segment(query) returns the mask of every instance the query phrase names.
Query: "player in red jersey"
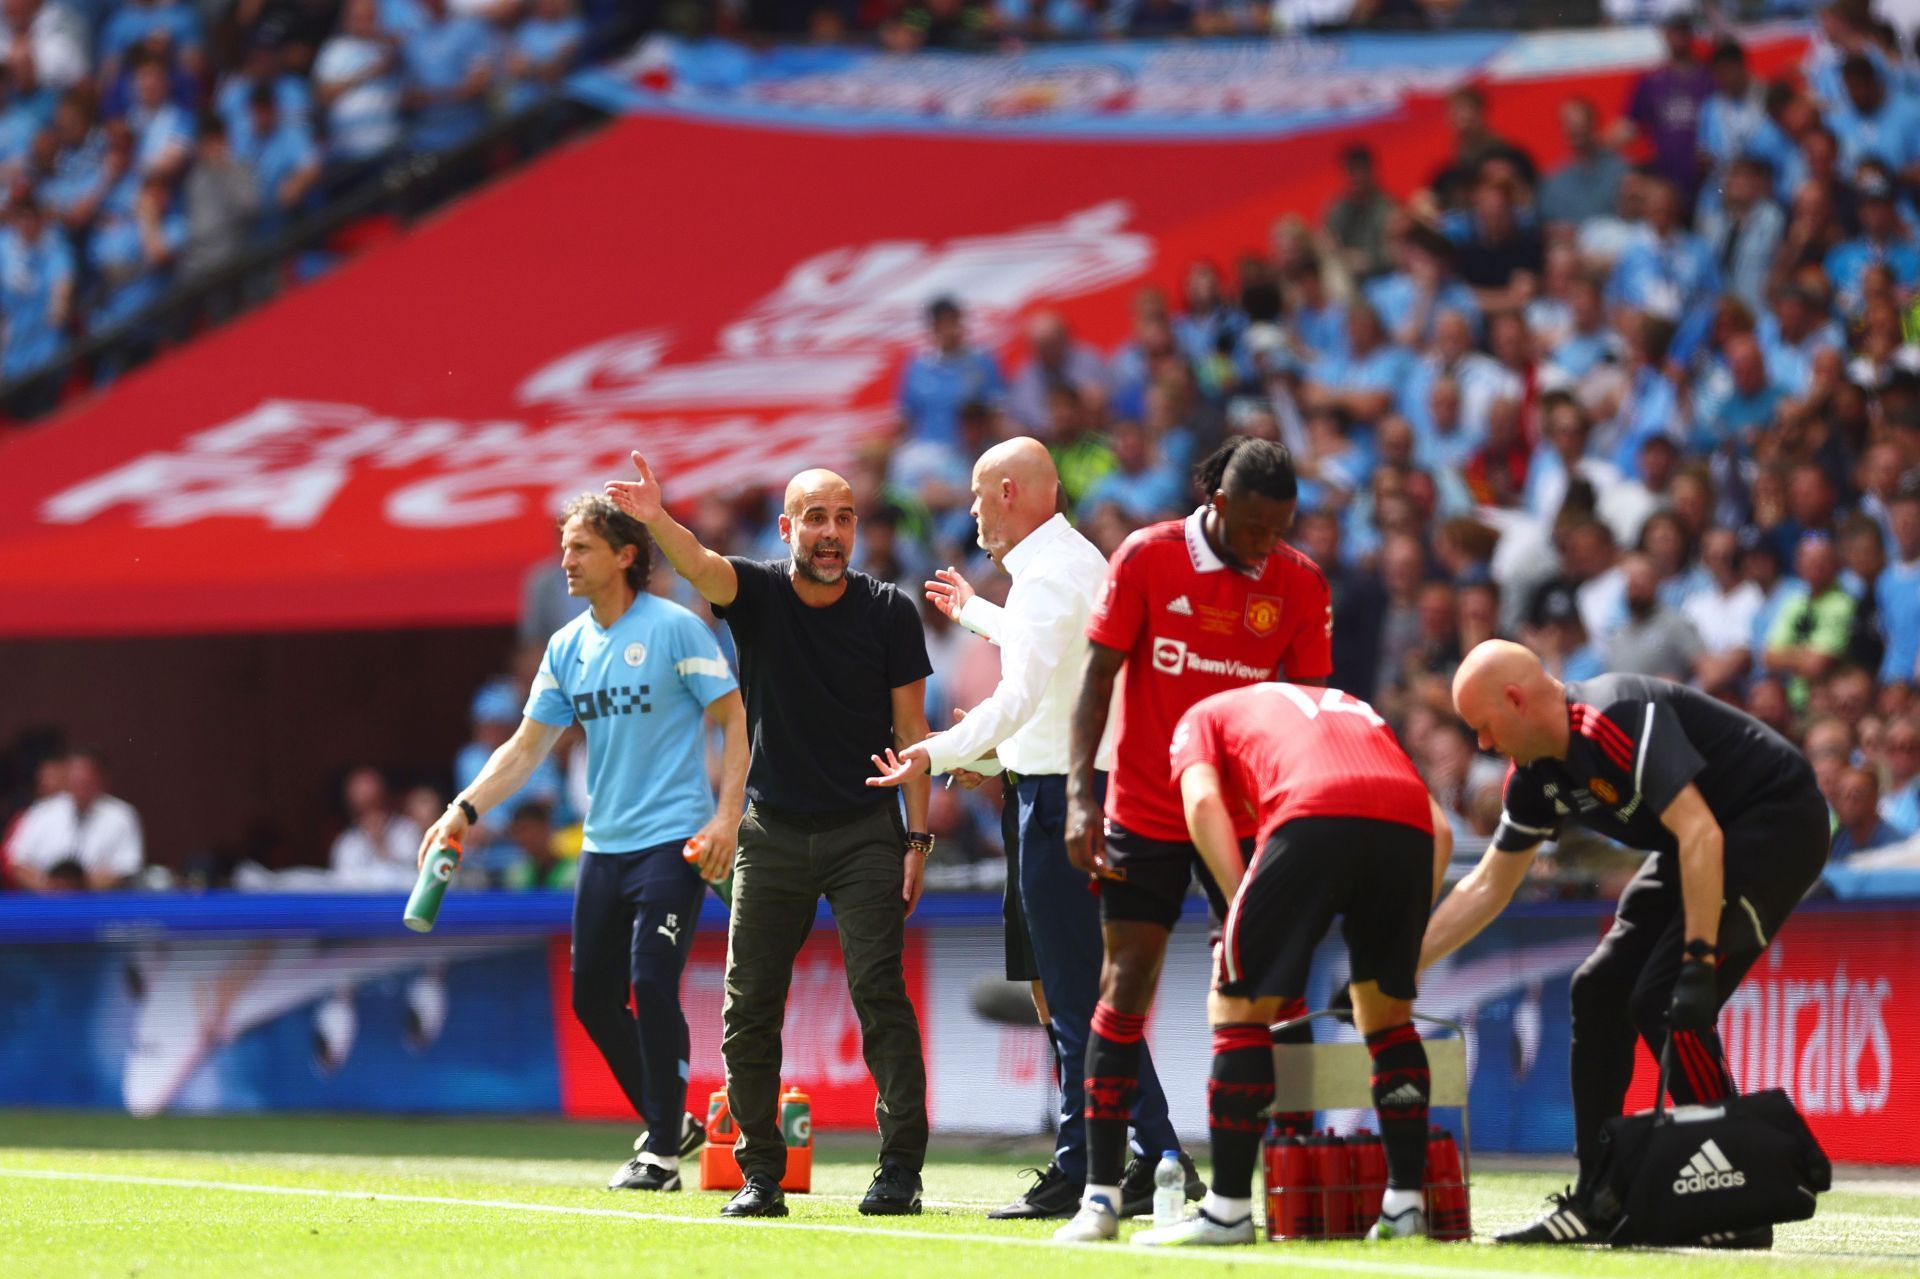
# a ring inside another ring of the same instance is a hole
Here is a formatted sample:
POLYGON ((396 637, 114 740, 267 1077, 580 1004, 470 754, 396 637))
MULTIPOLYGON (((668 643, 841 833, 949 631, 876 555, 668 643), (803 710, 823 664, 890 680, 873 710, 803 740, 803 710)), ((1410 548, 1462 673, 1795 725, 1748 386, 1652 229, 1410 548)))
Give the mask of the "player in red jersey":
MULTIPOLYGON (((1080 1242, 1116 1235, 1129 1100, 1137 1082, 1141 1041, 1170 933, 1196 874, 1218 921, 1225 918, 1226 900, 1190 842, 1182 805, 1166 776, 1169 743, 1180 715, 1205 696, 1279 676, 1299 684, 1322 684, 1331 672, 1329 591, 1325 579, 1307 558, 1283 543, 1295 510, 1296 477, 1287 449, 1269 440, 1231 439, 1197 468, 1196 479, 1209 500, 1186 519, 1157 524, 1132 534, 1113 556, 1107 581, 1089 624, 1090 653, 1072 716, 1066 846, 1073 865, 1097 877, 1106 958, 1086 1056, 1088 1176, 1080 1214, 1055 1237, 1080 1242), (1093 760, 1107 724, 1116 678, 1120 684, 1120 715, 1103 817, 1093 760)), ((1250 819, 1236 832, 1245 839, 1255 833, 1250 819)))
POLYGON ((1253 1243, 1252 1175, 1275 1086, 1269 1025, 1301 1007, 1314 950, 1337 914, 1349 954, 1354 1017, 1372 1055, 1372 1089, 1388 1166, 1388 1189, 1370 1239, 1424 1235, 1422 1199, 1430 1089, 1427 1056, 1410 1019, 1420 947, 1438 878, 1452 850, 1451 829, 1392 732, 1372 707, 1338 690, 1270 682, 1208 697, 1185 714, 1172 737, 1172 773, 1195 845, 1217 882, 1232 896, 1208 1002, 1215 1046, 1208 1094, 1214 1182, 1205 1201, 1186 1221, 1134 1237, 1148 1247, 1253 1243), (1247 865, 1235 829, 1247 814, 1257 814, 1259 851, 1247 865))

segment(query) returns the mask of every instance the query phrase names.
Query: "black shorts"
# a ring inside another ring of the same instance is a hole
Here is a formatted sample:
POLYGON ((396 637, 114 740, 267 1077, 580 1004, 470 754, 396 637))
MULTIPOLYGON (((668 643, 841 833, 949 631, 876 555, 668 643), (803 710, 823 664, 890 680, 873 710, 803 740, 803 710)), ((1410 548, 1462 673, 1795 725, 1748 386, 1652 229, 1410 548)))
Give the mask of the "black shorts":
POLYGON ((1236 998, 1303 997, 1314 952, 1337 914, 1350 958, 1351 981, 1375 981, 1384 995, 1409 1000, 1415 997, 1418 960, 1432 898, 1433 836, 1412 826, 1372 818, 1304 817, 1285 822, 1263 846, 1231 905, 1216 958, 1215 989, 1236 998))
MULTIPOLYGON (((1109 873, 1096 881, 1100 897, 1102 921, 1146 921, 1171 930, 1181 915, 1190 884, 1196 878, 1206 896, 1216 928, 1226 917, 1227 901, 1192 842, 1154 840, 1131 832, 1110 818, 1106 820, 1105 845, 1109 873)), ((1242 841, 1242 854, 1251 855, 1252 840, 1242 841)))

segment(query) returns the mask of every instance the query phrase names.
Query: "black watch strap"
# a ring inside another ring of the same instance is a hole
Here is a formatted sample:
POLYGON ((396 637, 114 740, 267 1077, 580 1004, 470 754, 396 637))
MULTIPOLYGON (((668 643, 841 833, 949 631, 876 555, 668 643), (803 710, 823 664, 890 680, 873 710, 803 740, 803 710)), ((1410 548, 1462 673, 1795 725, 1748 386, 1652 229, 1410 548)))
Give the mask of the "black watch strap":
POLYGON ((1688 958, 1696 960, 1717 960, 1719 953, 1717 947, 1701 938, 1696 938, 1688 941, 1684 949, 1684 953, 1688 958))
POLYGON ((909 847, 922 848, 930 852, 933 847, 936 839, 931 833, 909 831, 906 836, 906 842, 909 847))
POLYGON ((469 824, 477 824, 479 820, 479 814, 475 807, 465 798, 456 798, 455 803, 469 824))

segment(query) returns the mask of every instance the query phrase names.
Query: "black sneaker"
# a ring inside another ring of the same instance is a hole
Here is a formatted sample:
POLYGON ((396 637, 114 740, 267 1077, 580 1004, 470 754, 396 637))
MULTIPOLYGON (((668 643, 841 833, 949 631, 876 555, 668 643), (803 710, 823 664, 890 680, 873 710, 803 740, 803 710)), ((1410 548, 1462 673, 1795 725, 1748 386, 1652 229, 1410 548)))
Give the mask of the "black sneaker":
MULTIPOLYGON (((1136 1155, 1127 1166, 1121 1182, 1121 1205, 1117 1216, 1123 1219, 1151 1214, 1153 1210, 1154 1176, 1160 1155, 1136 1155)), ((1179 1157, 1186 1176, 1185 1197, 1188 1202, 1200 1201, 1206 1194, 1206 1183, 1201 1179, 1191 1156, 1183 1151, 1179 1157)))
POLYGON ((688 1112, 683 1119, 679 1155, 683 1159, 693 1155, 707 1142, 704 1121, 694 1113, 688 1112))
POLYGON ((1527 1226, 1496 1235, 1495 1242, 1507 1244, 1597 1244, 1606 1242, 1607 1231, 1596 1224, 1589 1205, 1570 1190, 1548 1196, 1554 1207, 1527 1226))
POLYGON ((1021 1197, 1006 1206, 987 1212, 988 1219, 1045 1219, 1068 1218, 1075 1214, 1084 1188, 1065 1174, 1057 1164, 1051 1163, 1045 1170, 1031 1168, 1024 1170, 1024 1174, 1034 1176, 1036 1180, 1021 1197))
POLYGON ((1715 1249, 1736 1250, 1771 1250, 1774 1242, 1773 1227, 1769 1224, 1747 1230, 1715 1233, 1701 1237, 1698 1246, 1715 1249))
POLYGON ((744 1185, 719 1212, 724 1217, 744 1217, 784 1218, 788 1216, 785 1194, 774 1178, 761 1173, 747 1174, 744 1185))
POLYGON ((922 1185, 920 1175, 890 1161, 882 1163, 859 1206, 862 1215, 916 1215, 922 1212, 921 1193, 922 1185))
POLYGON ((609 1190, 632 1190, 666 1192, 681 1191, 682 1184, 677 1170, 670 1170, 663 1167, 644 1151, 646 1138, 642 1137, 635 1141, 635 1153, 613 1176, 606 1185, 609 1190))

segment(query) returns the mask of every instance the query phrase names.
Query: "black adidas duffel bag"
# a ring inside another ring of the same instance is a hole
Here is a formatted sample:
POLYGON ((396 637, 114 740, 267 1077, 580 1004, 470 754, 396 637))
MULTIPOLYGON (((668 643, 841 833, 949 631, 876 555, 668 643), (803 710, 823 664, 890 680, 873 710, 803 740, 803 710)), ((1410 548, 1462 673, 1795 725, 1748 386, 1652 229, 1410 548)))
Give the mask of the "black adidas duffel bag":
POLYGON ((1831 1189, 1832 1165, 1788 1096, 1778 1089, 1731 1097, 1717 1104, 1665 1107, 1672 1049, 1670 1041, 1663 1058, 1653 1110, 1609 1120, 1605 1127, 1593 1201, 1596 1219, 1611 1228, 1606 1240, 1614 1245, 1694 1245, 1707 1238, 1813 1217, 1817 1194, 1831 1189))

